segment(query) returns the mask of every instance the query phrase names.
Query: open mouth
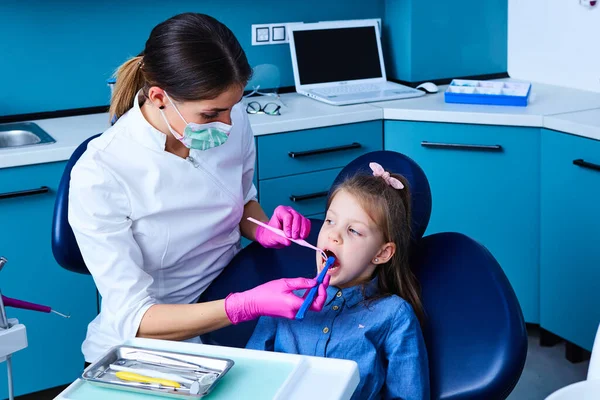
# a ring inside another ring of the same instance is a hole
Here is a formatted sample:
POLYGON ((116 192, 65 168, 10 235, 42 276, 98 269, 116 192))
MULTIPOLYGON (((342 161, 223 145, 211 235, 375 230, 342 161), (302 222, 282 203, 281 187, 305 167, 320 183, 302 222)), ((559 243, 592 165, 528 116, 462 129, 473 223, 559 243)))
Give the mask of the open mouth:
MULTIPOLYGON (((335 261, 333 265, 329 267, 327 274, 332 274, 336 272, 339 268, 340 267, 340 263, 338 258, 334 252, 328 249, 324 249, 325 254, 329 257, 335 257, 335 261)), ((322 268, 323 268, 327 260, 323 260, 321 267, 322 268)))

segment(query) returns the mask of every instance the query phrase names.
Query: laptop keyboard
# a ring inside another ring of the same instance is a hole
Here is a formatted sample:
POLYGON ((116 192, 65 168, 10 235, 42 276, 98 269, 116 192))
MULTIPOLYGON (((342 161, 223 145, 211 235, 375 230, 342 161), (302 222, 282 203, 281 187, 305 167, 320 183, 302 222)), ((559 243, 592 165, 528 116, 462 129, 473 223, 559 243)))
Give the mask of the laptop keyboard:
POLYGON ((384 88, 381 86, 370 84, 359 84, 357 85, 346 85, 327 88, 313 89, 313 92, 324 97, 332 97, 371 93, 385 91, 391 91, 395 94, 415 93, 415 90, 409 87, 395 87, 392 89, 388 88, 384 88))
POLYGON ((337 86, 329 88, 321 88, 313 91, 320 94, 327 96, 331 96, 333 95, 337 96, 349 94, 369 92, 372 92, 381 90, 381 87, 376 85, 370 84, 360 84, 356 85, 347 85, 337 86))

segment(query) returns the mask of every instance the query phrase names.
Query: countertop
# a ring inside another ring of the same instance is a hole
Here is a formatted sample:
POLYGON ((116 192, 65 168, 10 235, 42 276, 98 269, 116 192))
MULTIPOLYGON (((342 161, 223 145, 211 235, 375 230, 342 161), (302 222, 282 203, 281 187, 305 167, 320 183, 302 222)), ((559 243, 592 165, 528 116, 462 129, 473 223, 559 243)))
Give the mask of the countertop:
MULTIPOLYGON (((544 127, 544 119, 548 116, 600 108, 600 93, 567 88, 543 84, 533 83, 529 99, 529 103, 527 107, 511 106, 497 106, 470 104, 459 104, 445 103, 443 92, 447 86, 440 86, 438 94, 429 95, 414 99, 390 101, 370 104, 383 108, 383 119, 388 120, 398 120, 440 122, 533 127, 544 127)), ((593 123, 600 127, 600 118, 593 123)), ((576 134, 578 132, 567 132, 576 134)))
MULTIPOLYGON (((255 136, 359 122, 378 120, 396 120, 537 127, 552 129, 600 141, 600 93, 579 90, 542 84, 533 83, 528 107, 449 104, 444 102, 444 86, 440 86, 438 93, 417 98, 343 106, 328 105, 295 93, 281 95, 283 105, 280 116, 249 115, 255 136)), ((30 121, 37 124, 55 139, 57 143, 0 150, 0 168, 61 161, 67 160, 78 145, 88 137, 102 132, 110 126, 108 113, 30 121)), ((262 104, 275 100, 268 97, 253 97, 251 101, 258 101, 262 104)))
POLYGON ((600 140, 600 108, 589 110, 548 116, 544 118, 544 128, 570 133, 580 136, 586 137, 591 139, 600 140))

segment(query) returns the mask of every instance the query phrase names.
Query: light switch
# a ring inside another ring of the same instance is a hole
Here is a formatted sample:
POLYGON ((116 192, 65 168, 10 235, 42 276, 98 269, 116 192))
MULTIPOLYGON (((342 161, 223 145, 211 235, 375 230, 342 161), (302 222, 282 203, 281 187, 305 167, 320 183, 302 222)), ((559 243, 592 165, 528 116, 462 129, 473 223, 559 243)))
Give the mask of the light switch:
POLYGON ((256 42, 269 42, 269 27, 258 27, 260 28, 256 28, 256 42))
POLYGON ((286 39, 286 33, 285 26, 281 25, 283 26, 273 26, 272 29, 272 40, 275 41, 285 41, 286 39))
POLYGON ((251 37, 253 46, 260 45, 278 45, 287 44, 289 39, 287 26, 291 24, 298 24, 302 22, 280 22, 278 23, 254 24, 251 25, 251 37))

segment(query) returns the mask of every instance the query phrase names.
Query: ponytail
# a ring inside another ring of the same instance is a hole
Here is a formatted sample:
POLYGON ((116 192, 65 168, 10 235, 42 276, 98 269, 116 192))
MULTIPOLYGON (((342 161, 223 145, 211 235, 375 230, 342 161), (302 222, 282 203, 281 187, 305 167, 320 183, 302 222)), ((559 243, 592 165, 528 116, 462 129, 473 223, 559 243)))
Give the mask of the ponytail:
POLYGON ((135 97, 138 91, 144 87, 146 81, 142 69, 143 56, 137 56, 128 60, 119 67, 114 75, 116 82, 111 99, 109 112, 111 121, 117 120, 131 108, 135 97))

